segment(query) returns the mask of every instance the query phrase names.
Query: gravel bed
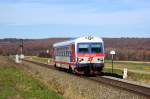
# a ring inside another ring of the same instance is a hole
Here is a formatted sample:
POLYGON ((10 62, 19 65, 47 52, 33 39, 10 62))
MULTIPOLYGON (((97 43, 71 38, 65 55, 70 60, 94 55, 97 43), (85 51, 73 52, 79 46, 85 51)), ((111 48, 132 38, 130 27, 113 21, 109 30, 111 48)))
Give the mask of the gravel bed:
POLYGON ((66 99, 149 99, 147 98, 130 92, 113 87, 108 85, 106 86, 105 84, 96 82, 86 79, 77 76, 71 75, 69 74, 61 71, 50 69, 36 65, 32 63, 27 62, 23 62, 21 66, 26 70, 32 74, 33 75, 37 77, 41 80, 45 82, 49 87, 53 89, 60 94, 66 99))

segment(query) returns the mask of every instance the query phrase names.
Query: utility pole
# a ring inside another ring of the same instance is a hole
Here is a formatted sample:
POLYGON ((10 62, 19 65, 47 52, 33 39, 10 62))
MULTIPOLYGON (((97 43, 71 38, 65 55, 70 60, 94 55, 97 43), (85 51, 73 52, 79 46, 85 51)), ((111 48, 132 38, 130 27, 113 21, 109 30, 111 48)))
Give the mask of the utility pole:
POLYGON ((23 39, 20 39, 19 48, 18 47, 19 50, 17 54, 16 55, 15 59, 16 63, 21 63, 22 62, 21 58, 22 60, 24 58, 23 51, 23 39), (18 55, 19 54, 21 55, 18 55))
POLYGON ((20 39, 20 59, 23 59, 24 57, 23 50, 24 46, 23 39, 20 39))
POLYGON ((23 43, 23 39, 20 39, 20 53, 22 56, 23 52, 23 46, 24 48, 23 43))

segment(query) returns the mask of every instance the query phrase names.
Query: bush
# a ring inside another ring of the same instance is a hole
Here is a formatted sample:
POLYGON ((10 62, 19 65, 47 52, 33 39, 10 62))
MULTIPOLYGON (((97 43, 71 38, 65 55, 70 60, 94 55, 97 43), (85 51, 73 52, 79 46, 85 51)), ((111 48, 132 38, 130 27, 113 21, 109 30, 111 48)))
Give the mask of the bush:
POLYGON ((51 55, 48 53, 43 52, 39 53, 38 57, 51 58, 51 55))

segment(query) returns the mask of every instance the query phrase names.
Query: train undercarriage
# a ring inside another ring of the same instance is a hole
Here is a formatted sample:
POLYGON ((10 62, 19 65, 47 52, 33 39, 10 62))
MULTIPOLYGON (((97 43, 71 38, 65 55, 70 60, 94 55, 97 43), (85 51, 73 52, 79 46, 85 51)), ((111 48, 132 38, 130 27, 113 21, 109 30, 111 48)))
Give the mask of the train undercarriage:
POLYGON ((100 63, 89 63, 85 64, 78 64, 76 68, 74 69, 75 73, 79 74, 90 75, 94 75, 101 74, 103 69, 104 65, 103 63, 99 64, 100 63))

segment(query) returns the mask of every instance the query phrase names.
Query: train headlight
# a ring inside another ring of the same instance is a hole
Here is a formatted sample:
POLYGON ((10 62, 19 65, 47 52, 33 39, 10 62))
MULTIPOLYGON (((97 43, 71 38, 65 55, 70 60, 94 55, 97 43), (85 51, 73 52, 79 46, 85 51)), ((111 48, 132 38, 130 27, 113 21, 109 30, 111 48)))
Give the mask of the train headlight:
POLYGON ((83 57, 82 59, 79 59, 79 62, 84 61, 83 57))
POLYGON ((103 62, 103 59, 98 58, 97 60, 103 62))
POLYGON ((85 60, 82 58, 78 58, 78 62, 81 62, 85 60))

